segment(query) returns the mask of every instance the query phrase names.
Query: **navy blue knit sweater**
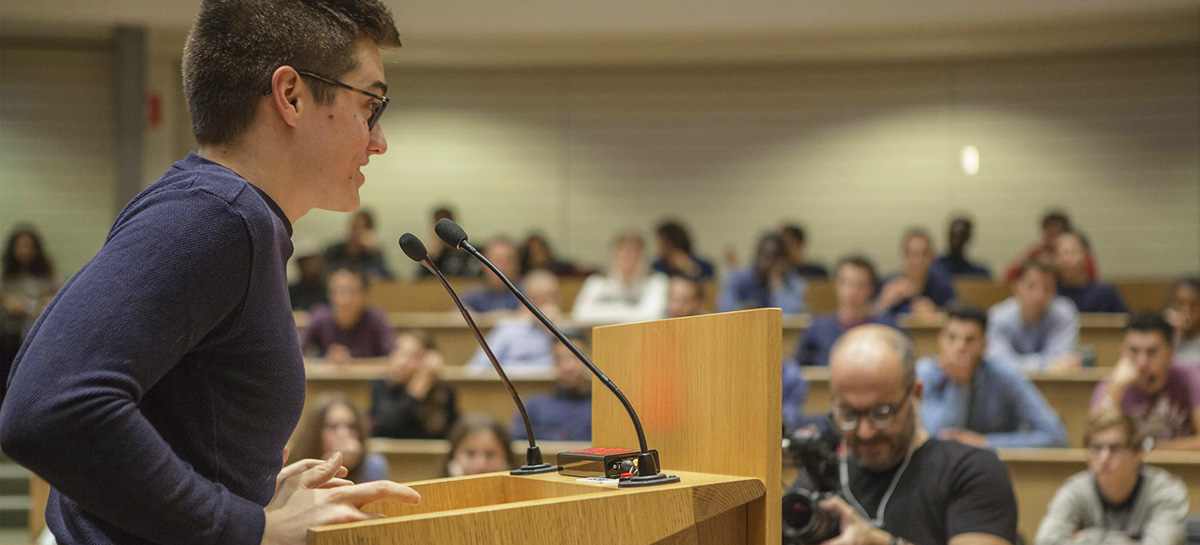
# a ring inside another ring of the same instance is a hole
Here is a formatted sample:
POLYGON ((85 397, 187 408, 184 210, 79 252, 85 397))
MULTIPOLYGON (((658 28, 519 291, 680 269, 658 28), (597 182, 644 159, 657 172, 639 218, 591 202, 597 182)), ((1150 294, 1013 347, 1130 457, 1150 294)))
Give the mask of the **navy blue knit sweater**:
POLYGON ((61 544, 169 543, 174 544, 258 544, 264 530, 263 508, 272 497, 283 448, 300 415, 304 397, 304 369, 287 293, 285 265, 292 252, 290 221, 270 198, 228 169, 193 154, 173 166, 162 178, 131 201, 120 214, 99 253, 67 282, 34 327, 13 366, 0 415, 0 444, 6 453, 53 485, 46 521, 61 544))

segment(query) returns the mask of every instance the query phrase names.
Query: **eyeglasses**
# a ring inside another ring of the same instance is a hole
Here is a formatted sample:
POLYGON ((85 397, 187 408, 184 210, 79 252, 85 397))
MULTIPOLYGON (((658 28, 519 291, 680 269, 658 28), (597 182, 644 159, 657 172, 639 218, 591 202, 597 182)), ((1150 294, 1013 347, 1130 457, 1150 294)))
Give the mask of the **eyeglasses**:
POLYGON ((848 432, 854 431, 858 426, 860 421, 865 418, 874 430, 885 430, 895 425, 899 413, 910 396, 912 391, 911 386, 906 392, 904 396, 898 403, 881 405, 869 410, 858 410, 839 405, 834 406, 833 410, 829 413, 829 418, 841 431, 848 432))
POLYGON ((1106 451, 1107 451, 1114 455, 1122 453, 1128 450, 1133 450, 1130 446, 1123 444, 1105 444, 1101 443, 1088 445, 1089 454, 1097 456, 1101 455, 1106 451))
POLYGON ((378 101, 372 108, 371 113, 367 121, 368 131, 372 131, 390 101, 388 97, 355 87, 336 80, 324 77, 314 73, 302 70, 298 70, 299 75, 310 77, 324 83, 363 94, 378 101))

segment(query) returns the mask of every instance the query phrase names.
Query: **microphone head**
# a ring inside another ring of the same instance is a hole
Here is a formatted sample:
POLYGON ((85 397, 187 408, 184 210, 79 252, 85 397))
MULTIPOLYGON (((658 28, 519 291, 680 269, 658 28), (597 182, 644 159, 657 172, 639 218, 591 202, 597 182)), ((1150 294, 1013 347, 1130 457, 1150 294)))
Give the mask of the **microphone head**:
POLYGON ((461 249, 461 244, 468 239, 467 235, 461 226, 452 220, 444 217, 435 224, 435 232, 442 241, 449 246, 456 249, 461 249))
POLYGON ((424 261, 428 255, 427 249, 420 239, 411 233, 404 233, 399 240, 399 244, 405 254, 414 261, 419 262, 424 261))

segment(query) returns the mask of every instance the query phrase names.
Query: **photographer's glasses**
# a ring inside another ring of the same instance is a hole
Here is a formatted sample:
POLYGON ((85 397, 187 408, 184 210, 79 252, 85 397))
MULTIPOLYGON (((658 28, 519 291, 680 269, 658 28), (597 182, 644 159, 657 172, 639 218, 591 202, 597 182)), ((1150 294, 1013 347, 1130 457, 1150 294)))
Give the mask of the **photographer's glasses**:
POLYGON ((348 90, 360 93, 376 100, 371 109, 371 114, 367 121, 368 131, 372 131, 390 101, 388 97, 355 87, 336 80, 324 77, 314 73, 302 70, 296 70, 300 75, 312 78, 324 83, 348 90))
POLYGON ((884 430, 892 427, 896 423, 898 414, 902 409, 912 392, 911 386, 899 403, 880 405, 868 410, 859 410, 839 405, 835 405, 829 414, 829 418, 837 428, 844 432, 851 432, 857 429, 861 420, 865 418, 872 429, 879 430, 884 430))

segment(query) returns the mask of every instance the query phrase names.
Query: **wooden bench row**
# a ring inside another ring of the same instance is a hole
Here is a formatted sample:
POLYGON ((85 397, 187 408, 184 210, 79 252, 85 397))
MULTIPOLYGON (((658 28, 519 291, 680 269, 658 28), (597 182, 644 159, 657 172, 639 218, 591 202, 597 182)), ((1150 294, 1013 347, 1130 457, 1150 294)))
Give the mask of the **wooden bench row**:
MULTIPOLYGON (((371 285, 368 296, 369 302, 388 311, 405 312, 427 312, 453 310, 453 303, 436 280, 424 279, 413 282, 376 282, 371 285)), ((1111 282, 1123 296, 1130 309, 1152 311, 1162 309, 1173 279, 1126 278, 1111 282)), ((960 300, 985 309, 1009 297, 1012 291, 1006 284, 982 279, 955 279, 955 286, 960 300)), ((831 312, 836 309, 836 299, 832 282, 827 280, 807 279, 806 304, 811 312, 831 312)), ((576 278, 560 279, 560 306, 569 312, 584 280, 576 278)), ((463 295, 481 285, 478 279, 452 279, 451 283, 459 294, 463 295)), ((710 282, 704 292, 704 308, 714 309, 719 287, 710 282)))

